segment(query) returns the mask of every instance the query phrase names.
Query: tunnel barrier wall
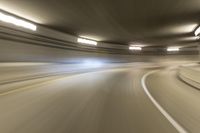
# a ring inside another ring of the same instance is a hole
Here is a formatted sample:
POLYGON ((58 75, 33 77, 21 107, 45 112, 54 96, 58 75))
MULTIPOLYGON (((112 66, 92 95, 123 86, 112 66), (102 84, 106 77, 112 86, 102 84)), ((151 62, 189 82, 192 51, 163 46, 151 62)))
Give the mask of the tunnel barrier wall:
MULTIPOLYGON (((31 86, 37 83, 42 83, 50 80, 60 76, 60 75, 78 72, 80 72, 84 70, 86 71, 86 68, 83 66, 78 65, 74 64, 64 64, 44 63, 23 63, 17 62, 19 63, 0 63, 0 74, 1 72, 0 81, 0 86, 1 86, 0 90, 0 94, 15 90, 29 86, 31 86)), ((90 69, 92 69, 91 66, 90 69)))
POLYGON ((74 64, 54 63, 30 63, 26 62, 22 63, 18 62, 16 63, 0 63, 0 75, 1 73, 0 80, 0 95, 4 93, 22 88, 29 86, 33 86, 36 84, 40 83, 44 83, 51 80, 68 76, 72 75, 77 74, 85 73, 104 69, 103 70, 112 68, 121 68, 130 67, 134 65, 135 65, 136 67, 137 63, 132 63, 118 64, 120 63, 112 64, 101 64, 93 62, 93 63, 88 62, 84 63, 74 64))
POLYGON ((83 61, 84 60, 96 60, 106 62, 116 62, 120 63, 135 62, 157 62, 178 61, 183 61, 187 60, 194 61, 200 60, 198 55, 170 55, 166 56, 144 55, 125 55, 117 54, 99 53, 84 51, 79 51, 75 50, 58 48, 31 44, 27 42, 28 43, 22 42, 16 42, 16 41, 1 39, 0 37, 0 62, 41 62, 72 63, 78 63, 83 61))
POLYGON ((190 67, 186 66, 181 66, 179 69, 178 75, 182 80, 190 85, 195 87, 199 89, 200 89, 200 68, 199 70, 194 67, 188 66, 190 67))

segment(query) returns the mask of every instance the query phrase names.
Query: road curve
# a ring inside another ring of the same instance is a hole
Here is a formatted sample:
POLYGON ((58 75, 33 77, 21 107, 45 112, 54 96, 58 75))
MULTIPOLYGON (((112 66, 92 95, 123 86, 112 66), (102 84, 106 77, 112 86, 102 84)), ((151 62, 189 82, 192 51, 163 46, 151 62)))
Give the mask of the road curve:
POLYGON ((183 127, 190 133, 199 133, 200 129, 200 105, 199 107, 200 99, 200 91, 197 89, 187 84, 180 79, 179 78, 177 74, 177 70, 176 68, 170 69, 171 68, 167 68, 153 73, 147 77, 146 81, 146 85, 147 85, 149 90, 154 97, 156 101, 158 101, 161 106, 183 127))
POLYGON ((143 89, 141 83, 141 78, 148 70, 136 68, 127 68, 125 69, 112 69, 103 71, 93 72, 68 76, 62 76, 46 81, 40 82, 36 84, 28 84, 27 86, 16 88, 19 91, 14 91, 10 93, 0 94, 0 132, 5 133, 81 133, 177 133, 177 131, 157 109, 148 98, 143 89))

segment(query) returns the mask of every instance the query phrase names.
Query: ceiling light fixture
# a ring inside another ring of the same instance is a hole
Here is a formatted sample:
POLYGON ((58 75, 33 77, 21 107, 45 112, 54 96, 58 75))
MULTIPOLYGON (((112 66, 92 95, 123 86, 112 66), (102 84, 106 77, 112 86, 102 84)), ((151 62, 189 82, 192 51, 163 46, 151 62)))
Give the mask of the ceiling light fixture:
POLYGON ((171 47, 167 48, 167 50, 168 52, 179 51, 179 48, 177 47, 171 47))
POLYGON ((93 45, 97 45, 97 42, 95 41, 82 38, 78 38, 77 41, 79 43, 93 45))
POLYGON ((197 36, 200 34, 200 25, 195 31, 194 33, 196 37, 197 36))
POLYGON ((21 27, 35 31, 37 30, 37 29, 36 25, 33 24, 27 21, 17 18, 13 16, 8 15, 1 12, 0 13, 0 21, 8 23, 21 27))
POLYGON ((133 50, 140 51, 142 50, 142 47, 136 46, 129 46, 129 50, 133 50))

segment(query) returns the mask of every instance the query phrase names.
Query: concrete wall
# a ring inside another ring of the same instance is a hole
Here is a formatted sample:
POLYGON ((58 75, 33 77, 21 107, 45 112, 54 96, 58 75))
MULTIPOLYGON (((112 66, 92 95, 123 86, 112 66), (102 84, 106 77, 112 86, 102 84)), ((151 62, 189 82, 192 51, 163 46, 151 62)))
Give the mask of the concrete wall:
POLYGON ((75 50, 65 49, 52 47, 37 45, 29 43, 11 41, 11 40, 0 39, 0 62, 52 62, 57 62, 74 63, 78 63, 87 60, 97 60, 105 62, 149 62, 156 61, 160 62, 165 61, 170 61, 174 60, 175 61, 188 60, 195 61, 199 60, 199 56, 197 55, 165 55, 167 56, 162 55, 158 56, 146 55, 133 55, 113 54, 103 53, 87 52, 75 50))

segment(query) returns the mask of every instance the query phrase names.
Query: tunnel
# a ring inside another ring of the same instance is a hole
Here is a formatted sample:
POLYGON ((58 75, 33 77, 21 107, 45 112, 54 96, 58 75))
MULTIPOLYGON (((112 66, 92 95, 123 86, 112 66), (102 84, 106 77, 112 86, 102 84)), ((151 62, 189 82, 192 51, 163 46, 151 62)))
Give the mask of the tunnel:
POLYGON ((0 0, 0 133, 200 133, 200 34, 200 0, 93 0, 0 0))

